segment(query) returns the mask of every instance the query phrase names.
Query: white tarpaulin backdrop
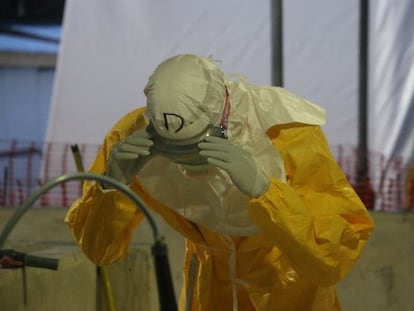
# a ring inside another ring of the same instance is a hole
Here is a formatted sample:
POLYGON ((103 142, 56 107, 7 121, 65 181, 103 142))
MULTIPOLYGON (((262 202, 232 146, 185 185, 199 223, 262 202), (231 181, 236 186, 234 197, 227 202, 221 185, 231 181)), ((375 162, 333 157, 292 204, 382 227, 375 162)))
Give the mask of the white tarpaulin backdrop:
POLYGON ((370 70, 371 82, 370 86, 369 125, 370 134, 369 139, 371 148, 380 151, 388 156, 402 156, 414 165, 414 0, 380 1, 371 1, 373 6, 371 18, 371 55, 370 70))
MULTIPOLYGON (((251 1, 235 0, 194 1, 186 0, 167 1, 137 0, 101 1, 67 0, 65 14, 62 40, 46 139, 50 141, 77 143, 101 143, 104 134, 123 114, 136 107, 146 105, 142 90, 155 66, 166 58, 179 53, 195 53, 205 56, 212 55, 221 61, 224 72, 228 74, 235 72, 245 75, 255 84, 270 84, 271 70, 271 49, 270 0, 251 1)), ((328 122, 325 131, 331 144, 357 144, 358 92, 358 49, 359 1, 321 0, 284 0, 284 51, 285 87, 327 109, 328 122)), ((388 1, 371 1, 371 18, 369 130, 370 149, 408 158, 413 154, 414 145, 414 73, 413 60, 414 0, 388 1)))

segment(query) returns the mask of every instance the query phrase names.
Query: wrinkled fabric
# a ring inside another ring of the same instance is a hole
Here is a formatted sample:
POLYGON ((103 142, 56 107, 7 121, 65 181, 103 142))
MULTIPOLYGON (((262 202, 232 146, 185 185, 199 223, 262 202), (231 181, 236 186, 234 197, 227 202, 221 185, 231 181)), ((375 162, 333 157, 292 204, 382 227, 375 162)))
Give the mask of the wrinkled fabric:
MULTIPOLYGON (((232 235, 251 235, 257 232, 256 226, 251 220, 247 212, 247 197, 235 187, 226 172, 218 168, 210 167, 209 172, 204 176, 195 177, 189 170, 161 157, 155 156, 138 174, 139 179, 154 198, 177 211, 188 219, 220 233, 232 235), (200 193, 197 197, 188 195, 188 193, 200 193)), ((320 125, 325 122, 323 110, 303 99, 296 96, 281 88, 259 88, 251 85, 243 78, 235 82, 225 79, 230 96, 231 107, 228 128, 228 139, 233 143, 242 146, 252 157, 255 161, 259 174, 267 180, 275 178, 285 181, 285 170, 282 158, 278 150, 266 134, 269 125, 263 116, 258 116, 258 111, 264 110, 273 113, 273 119, 279 124, 298 122, 320 125), (272 103, 279 103, 271 109, 272 103), (303 111, 303 115, 298 112, 303 111)), ((185 109, 195 106, 188 104, 185 109)))
MULTIPOLYGON (((250 228, 248 233, 235 234, 221 233, 209 224, 200 223, 184 214, 168 200, 168 194, 164 199, 153 194, 139 176, 129 185, 146 203, 149 207, 160 214, 170 226, 186 237, 186 251, 184 273, 184 285, 180 302, 181 308, 190 303, 193 310, 294 310, 303 311, 340 310, 334 286, 339 281, 349 272, 363 249, 374 225, 368 212, 346 179, 330 152, 320 125, 322 119, 304 111, 303 116, 296 107, 302 100, 280 88, 261 88, 250 87, 241 81, 232 87, 240 86, 240 94, 230 88, 233 102, 253 102, 262 106, 266 98, 273 101, 274 109, 280 112, 274 123, 258 110, 253 116, 265 131, 270 145, 282 159, 285 177, 281 178, 271 177, 269 187, 263 195, 254 199, 243 196, 234 196, 224 213, 230 221, 239 217, 245 225, 237 227, 250 228), (194 259, 197 263, 195 270, 189 268, 194 259)), ((96 181, 85 181, 83 194, 71 207, 65 220, 69 225, 79 245, 90 259, 100 265, 110 264, 121 259, 126 255, 132 231, 143 218, 139 210, 121 194, 114 190, 103 190, 96 181)), ((110 146, 146 124, 143 108, 129 113, 116 124, 108 134, 100 151, 89 171, 97 173, 104 173, 110 146)), ((173 169, 170 163, 163 158, 159 170, 173 169)), ((240 121, 245 122, 243 110, 251 108, 241 106, 240 121)), ((192 192, 186 191, 183 186, 182 195, 190 197, 192 192)), ((176 179, 172 179, 168 185, 163 191, 167 191, 176 179)), ((236 133, 236 126, 230 132, 236 133)))

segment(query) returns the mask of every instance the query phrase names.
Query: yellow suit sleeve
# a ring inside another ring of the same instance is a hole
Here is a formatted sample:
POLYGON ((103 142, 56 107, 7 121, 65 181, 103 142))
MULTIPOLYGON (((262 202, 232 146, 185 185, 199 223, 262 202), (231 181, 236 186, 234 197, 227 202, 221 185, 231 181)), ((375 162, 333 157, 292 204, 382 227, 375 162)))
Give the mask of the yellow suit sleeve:
POLYGON ((374 226, 371 217, 362 202, 352 188, 330 152, 324 135, 319 126, 311 126, 297 124, 289 126, 275 127, 267 131, 276 148, 280 151, 283 157, 287 175, 287 183, 275 179, 271 180, 268 190, 260 197, 249 201, 249 213, 264 235, 276 245, 282 252, 286 254, 297 272, 317 284, 324 286, 329 286, 335 284, 349 271, 360 254, 374 226))
MULTIPOLYGON (((142 214, 132 202, 123 194, 115 190, 103 190, 99 182, 93 181, 85 181, 82 196, 73 203, 65 217, 65 221, 69 226, 77 243, 91 261, 99 265, 106 265, 117 261, 124 257, 126 253, 130 242, 132 231, 140 222, 143 218, 142 214)), ((130 113, 123 118, 113 127, 105 138, 104 142, 89 170, 89 172, 100 174, 104 174, 111 146, 118 141, 126 137, 135 130, 143 127, 145 123, 143 116, 144 109, 140 108, 130 113)))

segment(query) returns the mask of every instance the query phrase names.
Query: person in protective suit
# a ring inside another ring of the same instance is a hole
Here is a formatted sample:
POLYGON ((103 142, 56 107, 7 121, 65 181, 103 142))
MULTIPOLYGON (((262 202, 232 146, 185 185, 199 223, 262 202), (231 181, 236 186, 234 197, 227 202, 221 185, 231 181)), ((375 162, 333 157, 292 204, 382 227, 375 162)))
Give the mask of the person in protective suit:
MULTIPOLYGON (((110 131, 89 171, 109 176, 126 184, 186 239, 183 288, 180 301, 180 310, 341 310, 334 287, 351 269, 361 253, 374 226, 371 217, 332 156, 321 127, 325 119, 324 110, 280 87, 253 86, 243 78, 230 82, 211 59, 192 55, 177 55, 162 62, 150 77, 144 91, 147 98, 147 106, 128 113, 110 131)), ((65 219, 79 244, 88 257, 98 265, 107 265, 122 259, 127 253, 132 231, 144 217, 139 210, 119 191, 95 181, 87 181, 84 185, 83 194, 71 207, 65 219)))

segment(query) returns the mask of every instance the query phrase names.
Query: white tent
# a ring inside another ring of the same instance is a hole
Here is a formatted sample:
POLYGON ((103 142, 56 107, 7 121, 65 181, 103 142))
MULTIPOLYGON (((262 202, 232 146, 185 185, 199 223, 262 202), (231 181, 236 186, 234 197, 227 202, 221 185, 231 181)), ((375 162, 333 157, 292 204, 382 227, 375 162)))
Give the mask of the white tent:
MULTIPOLYGON (((164 59, 177 53, 194 53, 206 56, 211 55, 222 61, 222 69, 228 74, 234 72, 246 75, 254 84, 271 84, 271 25, 270 0, 253 1, 233 0, 192 1, 188 0, 164 1, 137 0, 101 1, 97 0, 83 1, 67 0, 64 21, 63 33, 46 139, 50 141, 100 144, 104 134, 122 115, 138 106, 146 105, 142 90, 150 73, 164 59)), ((290 0, 283 3, 284 53, 284 87, 326 108, 328 121, 324 129, 332 145, 357 145, 358 103, 359 1, 321 0, 290 0)), ((402 157, 406 163, 414 155, 414 40, 414 0, 387 1, 371 1, 370 16, 369 98, 368 114, 369 149, 389 157, 402 157)))

